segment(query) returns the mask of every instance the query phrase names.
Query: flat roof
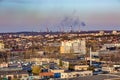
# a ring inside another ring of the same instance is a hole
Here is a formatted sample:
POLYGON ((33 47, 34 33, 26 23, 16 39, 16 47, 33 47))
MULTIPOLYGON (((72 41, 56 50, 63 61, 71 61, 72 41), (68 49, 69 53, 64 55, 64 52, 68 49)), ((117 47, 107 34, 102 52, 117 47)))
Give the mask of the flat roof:
MULTIPOLYGON (((81 77, 71 78, 67 80, 101 80, 112 79, 118 78, 117 79, 119 78, 120 80, 120 77, 118 76, 113 75, 109 74, 101 74, 99 75, 95 75, 91 76, 81 77)), ((59 80, 65 80, 67 79, 56 79, 59 80)))
POLYGON ((28 72, 26 71, 21 70, 17 71, 0 71, 0 75, 11 75, 24 74, 28 74, 28 72))

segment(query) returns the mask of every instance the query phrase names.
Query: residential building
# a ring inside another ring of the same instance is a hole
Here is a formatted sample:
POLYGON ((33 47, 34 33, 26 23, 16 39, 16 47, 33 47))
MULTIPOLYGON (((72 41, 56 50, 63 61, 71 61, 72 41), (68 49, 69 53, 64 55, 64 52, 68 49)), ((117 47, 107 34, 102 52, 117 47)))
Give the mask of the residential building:
POLYGON ((92 76, 93 74, 93 72, 91 71, 75 71, 71 72, 67 72, 61 73, 61 77, 62 79, 67 78, 67 79, 72 78, 79 77, 88 76, 92 76))
POLYGON ((4 45, 3 41, 0 41, 0 51, 3 50, 4 50, 4 45))
POLYGON ((120 48, 120 43, 107 43, 101 46, 103 47, 99 50, 103 51, 110 50, 108 51, 113 51, 117 49, 118 48, 120 48))
POLYGON ((0 68, 8 67, 8 63, 3 62, 3 63, 0 64, 0 68))
POLYGON ((21 71, 0 71, 0 75, 2 78, 5 77, 9 80, 13 80, 15 78, 22 80, 28 80, 29 76, 27 72, 28 71, 23 71, 19 70, 21 71))
MULTIPOLYGON (((70 59, 68 60, 62 60, 62 68, 66 70, 73 69, 74 70, 76 65, 82 65, 80 66, 84 65, 84 70, 87 70, 85 68, 85 64, 81 63, 85 61, 77 59, 70 59)), ((88 67, 87 64, 86 67, 88 67)), ((81 66, 81 68, 82 68, 82 67, 81 66)))
POLYGON ((100 32, 99 30, 99 35, 104 35, 105 33, 102 29, 100 32))
POLYGON ((86 52, 86 43, 85 39, 79 39, 75 40, 71 40, 67 41, 67 40, 61 42, 60 51, 62 53, 74 53, 85 54, 86 52))
POLYGON ((106 66, 108 67, 102 67, 102 71, 108 71, 106 72, 112 73, 116 72, 114 67, 106 66))
POLYGON ((90 65, 75 65, 74 68, 74 70, 87 70, 89 66, 90 65))
POLYGON ((113 29, 112 34, 116 35, 118 33, 115 29, 114 31, 113 29))
POLYGON ((53 72, 41 72, 43 73, 39 73, 39 75, 42 79, 53 78, 54 74, 53 72))
POLYGON ((62 69, 51 69, 50 72, 57 73, 63 73, 65 71, 62 69))

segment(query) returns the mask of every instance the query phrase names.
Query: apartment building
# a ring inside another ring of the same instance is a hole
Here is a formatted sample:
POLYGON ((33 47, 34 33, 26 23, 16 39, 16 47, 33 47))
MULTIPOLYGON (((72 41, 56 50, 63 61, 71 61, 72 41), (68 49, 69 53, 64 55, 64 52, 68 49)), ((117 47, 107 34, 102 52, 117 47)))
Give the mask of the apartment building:
POLYGON ((60 52, 64 54, 65 53, 74 53, 85 54, 86 52, 86 43, 85 39, 79 39, 75 40, 65 40, 61 42, 60 51, 60 52))
POLYGON ((0 41, 0 51, 3 50, 4 50, 4 45, 3 41, 0 41))

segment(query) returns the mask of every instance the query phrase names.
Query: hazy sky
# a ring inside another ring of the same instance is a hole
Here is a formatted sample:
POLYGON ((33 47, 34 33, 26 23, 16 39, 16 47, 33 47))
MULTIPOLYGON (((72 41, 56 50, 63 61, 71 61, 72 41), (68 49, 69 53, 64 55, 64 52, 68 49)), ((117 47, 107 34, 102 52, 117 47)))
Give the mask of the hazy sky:
POLYGON ((60 30, 60 28, 65 30, 69 30, 70 28, 70 26, 72 26, 76 29, 73 30, 78 30, 79 26, 82 30, 120 30, 120 0, 0 0, 0 32, 8 32, 27 31, 46 31, 47 26, 50 30, 60 30), (82 21, 83 22, 86 24, 85 26, 81 25, 82 21))

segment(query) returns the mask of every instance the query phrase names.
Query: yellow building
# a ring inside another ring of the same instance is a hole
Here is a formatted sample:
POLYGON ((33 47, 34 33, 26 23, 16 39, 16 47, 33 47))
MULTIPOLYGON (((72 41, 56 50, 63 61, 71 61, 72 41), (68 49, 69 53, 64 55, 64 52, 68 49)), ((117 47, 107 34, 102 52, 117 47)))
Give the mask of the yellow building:
POLYGON ((0 50, 4 50, 4 44, 1 40, 0 43, 0 50))
POLYGON ((64 46, 61 46, 60 48, 60 52, 62 53, 66 52, 64 50, 64 46))
POLYGON ((75 65, 74 68, 74 70, 87 70, 89 66, 90 65, 75 65))

